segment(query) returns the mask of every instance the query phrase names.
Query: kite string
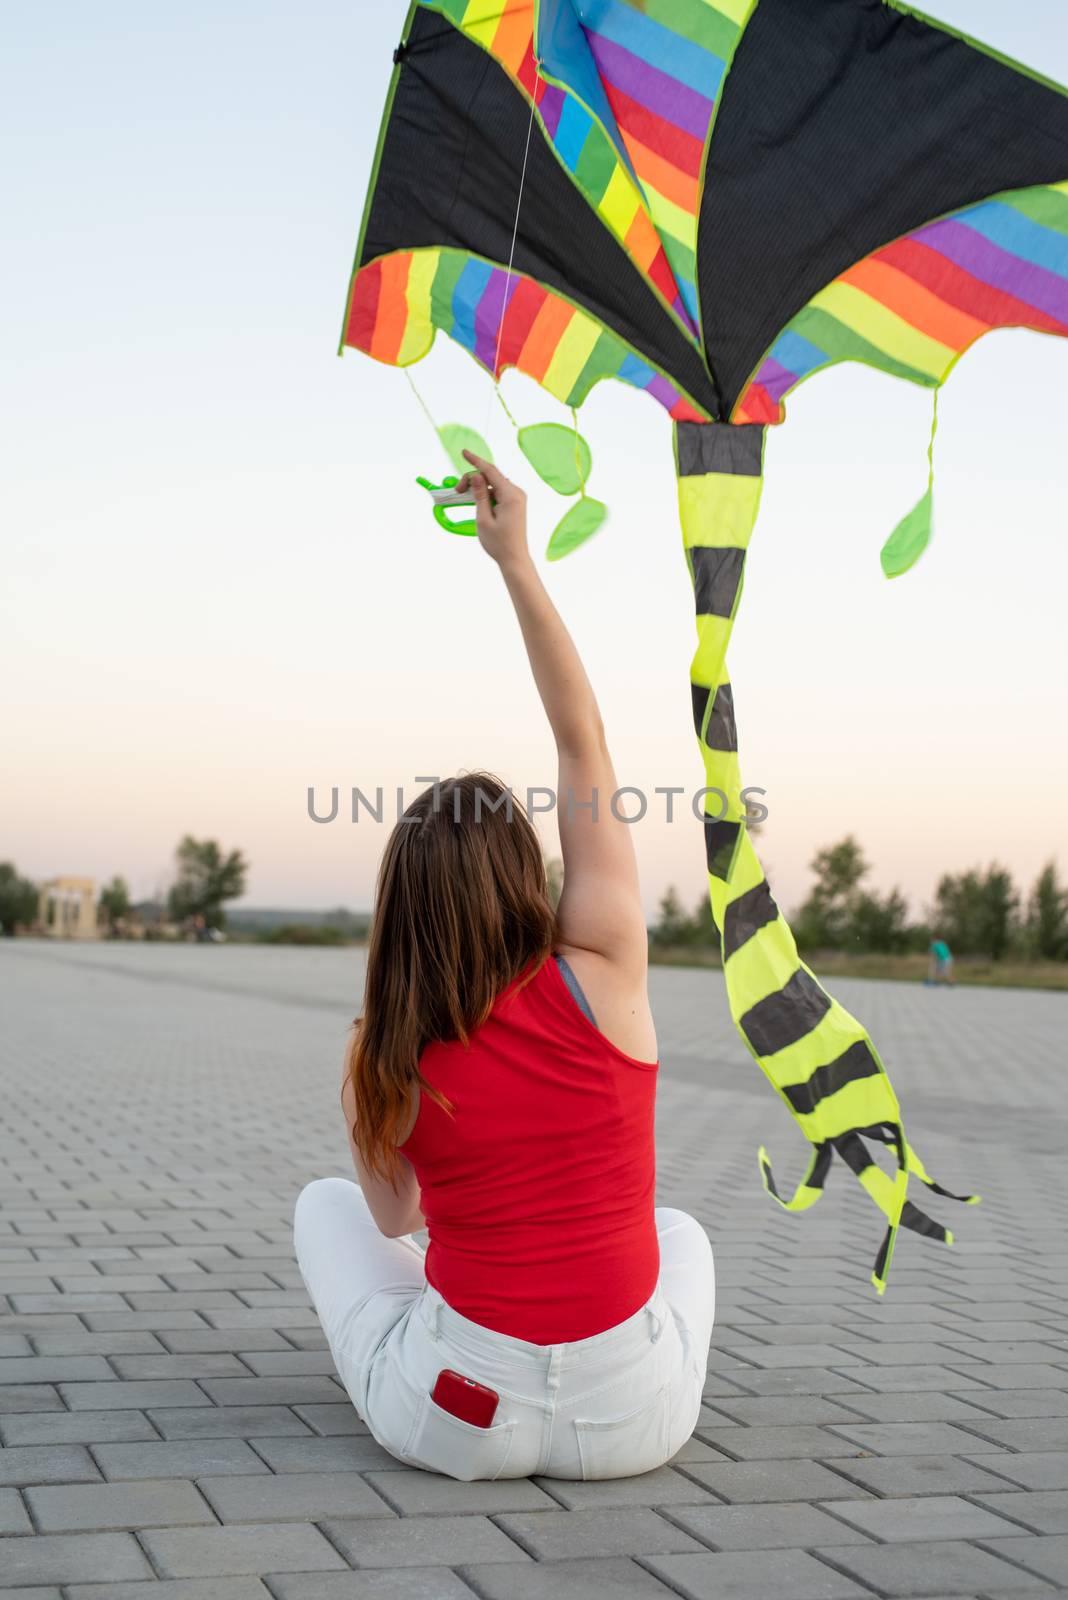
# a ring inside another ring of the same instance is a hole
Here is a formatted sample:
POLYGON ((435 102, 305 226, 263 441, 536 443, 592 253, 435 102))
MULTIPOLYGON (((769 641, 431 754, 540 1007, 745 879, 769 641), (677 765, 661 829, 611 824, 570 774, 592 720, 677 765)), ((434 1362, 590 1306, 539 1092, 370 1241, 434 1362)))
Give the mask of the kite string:
POLYGON ((934 450, 939 423, 939 398, 941 383, 935 387, 934 392, 932 425, 928 450, 929 472, 929 492, 933 493, 935 477, 934 450))
POLYGON ((518 194, 501 310, 497 328, 492 377, 499 396, 499 360, 503 334, 503 326, 508 307, 510 285, 512 279, 515 251, 529 157, 538 89, 540 82, 540 64, 535 65, 535 79, 530 98, 530 111, 518 194))
POLYGON ((423 396, 414 381, 408 368, 405 367, 401 369, 414 396, 435 434, 439 436, 439 428, 423 396))

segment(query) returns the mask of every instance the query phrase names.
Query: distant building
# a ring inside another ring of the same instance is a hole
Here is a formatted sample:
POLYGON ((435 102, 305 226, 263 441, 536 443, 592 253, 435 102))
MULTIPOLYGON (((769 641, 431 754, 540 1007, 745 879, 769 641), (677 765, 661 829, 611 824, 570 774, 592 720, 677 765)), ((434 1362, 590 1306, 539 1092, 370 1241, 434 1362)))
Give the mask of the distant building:
POLYGON ((48 936, 60 938, 97 938, 95 881, 89 878, 60 876, 42 884, 39 891, 38 920, 42 932, 48 936))

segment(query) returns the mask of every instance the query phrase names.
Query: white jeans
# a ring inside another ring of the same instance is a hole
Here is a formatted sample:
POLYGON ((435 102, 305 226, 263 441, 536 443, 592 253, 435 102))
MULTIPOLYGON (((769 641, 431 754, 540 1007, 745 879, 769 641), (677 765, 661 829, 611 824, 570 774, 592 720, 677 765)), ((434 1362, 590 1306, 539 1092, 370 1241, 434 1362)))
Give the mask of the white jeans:
POLYGON ((567 1479, 616 1478, 646 1472, 665 1463, 689 1439, 698 1418, 714 1316, 715 1282, 711 1247, 702 1226, 682 1211, 656 1210, 661 1262, 659 1283, 650 1301, 624 1323, 584 1340, 541 1346, 482 1327, 453 1310, 425 1279, 423 1252, 411 1237, 392 1240, 380 1234, 357 1184, 333 1177, 309 1183, 298 1198, 294 1227, 298 1263, 343 1382, 358 1412, 378 1442, 405 1463, 463 1480, 513 1478, 536 1474, 567 1479), (470 1425, 438 1407, 429 1395, 442 1368, 451 1368, 498 1392, 501 1404, 489 1429, 470 1425))

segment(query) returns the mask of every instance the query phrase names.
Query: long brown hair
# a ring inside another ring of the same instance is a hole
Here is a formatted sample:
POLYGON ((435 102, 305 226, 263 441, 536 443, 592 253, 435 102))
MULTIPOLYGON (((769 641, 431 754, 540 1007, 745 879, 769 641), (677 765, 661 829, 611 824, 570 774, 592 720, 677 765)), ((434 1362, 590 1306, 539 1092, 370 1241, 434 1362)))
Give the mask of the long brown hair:
POLYGON ((369 944, 363 1014, 357 1021, 347 1064, 357 1111, 352 1135, 367 1169, 393 1179, 397 1169, 396 1144, 408 1121, 417 1088, 451 1111, 449 1104, 422 1078, 418 1061, 430 1041, 467 1039, 488 1015, 498 995, 529 967, 531 976, 551 953, 555 929, 540 844, 528 817, 499 779, 483 771, 443 781, 410 804, 389 837, 379 870, 369 944))

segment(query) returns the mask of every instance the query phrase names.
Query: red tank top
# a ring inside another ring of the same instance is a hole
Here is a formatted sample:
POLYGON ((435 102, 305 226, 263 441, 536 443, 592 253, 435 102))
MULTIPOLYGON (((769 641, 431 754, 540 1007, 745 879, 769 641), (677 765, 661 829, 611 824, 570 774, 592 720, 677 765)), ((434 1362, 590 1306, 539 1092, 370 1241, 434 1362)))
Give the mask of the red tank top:
POLYGON ((598 1334, 629 1318, 652 1296, 659 1272, 659 1251, 654 1216, 654 1115, 657 1064, 636 1061, 610 1043, 581 1010, 552 958, 526 984, 519 980, 504 991, 466 1047, 455 1041, 427 1045, 419 1065, 424 1076, 456 1109, 451 1117, 424 1092, 413 1131, 401 1148, 418 1176, 430 1241, 426 1261, 427 1279, 453 1309, 480 1325, 538 1344, 564 1343, 598 1334))

